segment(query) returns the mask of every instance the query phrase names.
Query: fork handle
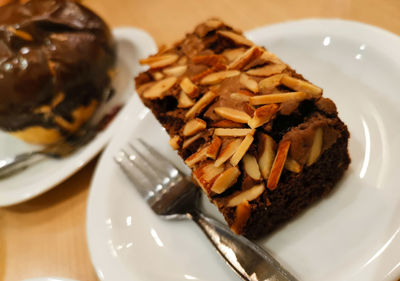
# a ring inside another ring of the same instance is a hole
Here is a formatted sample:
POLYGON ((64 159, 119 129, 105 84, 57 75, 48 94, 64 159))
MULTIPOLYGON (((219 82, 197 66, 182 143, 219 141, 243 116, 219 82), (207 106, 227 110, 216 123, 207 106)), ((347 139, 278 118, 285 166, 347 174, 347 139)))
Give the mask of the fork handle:
POLYGON ((29 152, 20 154, 13 157, 8 158, 0 160, 0 178, 4 178, 9 176, 19 171, 24 169, 30 165, 39 161, 43 160, 45 157, 40 151, 36 151, 32 152, 29 152))
POLYGON ((206 235, 215 247, 218 252, 243 280, 256 281, 261 280, 266 281, 270 281, 274 280, 279 281, 297 281, 297 279, 288 272, 267 252, 259 246, 243 236, 234 234, 227 226, 215 220, 210 218, 199 212, 196 211, 190 214, 192 218, 206 235))

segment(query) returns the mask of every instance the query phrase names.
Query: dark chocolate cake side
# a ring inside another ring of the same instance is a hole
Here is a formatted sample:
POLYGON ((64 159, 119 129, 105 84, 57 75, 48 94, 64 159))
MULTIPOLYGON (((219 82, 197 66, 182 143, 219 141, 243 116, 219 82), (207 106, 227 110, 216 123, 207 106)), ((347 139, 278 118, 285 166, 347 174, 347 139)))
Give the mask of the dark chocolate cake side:
POLYGON ((216 19, 211 19, 202 24, 171 48, 160 50, 158 54, 143 60, 143 64, 149 65, 150 69, 136 77, 137 90, 143 102, 153 113, 171 137, 170 143, 193 171, 193 179, 219 209, 234 232, 256 238, 273 230, 331 191, 350 163, 347 147, 349 135, 346 125, 338 118, 335 104, 329 99, 322 97, 322 89, 310 83, 272 53, 255 45, 240 33, 216 19))

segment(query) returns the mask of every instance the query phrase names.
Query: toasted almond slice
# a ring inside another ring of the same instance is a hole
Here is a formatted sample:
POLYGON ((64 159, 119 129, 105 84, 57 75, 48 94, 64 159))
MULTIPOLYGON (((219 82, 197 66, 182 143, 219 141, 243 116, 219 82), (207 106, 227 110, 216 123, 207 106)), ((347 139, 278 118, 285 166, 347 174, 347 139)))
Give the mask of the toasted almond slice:
POLYGON ((214 167, 216 166, 212 163, 210 163, 203 167, 203 173, 204 171, 203 177, 206 181, 210 182, 211 181, 225 171, 223 167, 214 167))
POLYGON ((251 133, 252 131, 252 129, 233 128, 216 128, 214 132, 215 135, 218 136, 229 136, 238 137, 245 136, 251 133))
POLYGON ((225 119, 212 123, 212 125, 211 126, 215 128, 243 128, 245 126, 244 124, 235 122, 230 120, 225 119))
POLYGON ((270 91, 272 90, 279 85, 280 85, 281 81, 281 78, 285 75, 283 74, 277 74, 272 76, 271 76, 260 81, 258 85, 260 90, 261 89, 270 91))
POLYGON ((225 61, 224 57, 222 55, 212 54, 208 54, 206 55, 198 55, 192 58, 193 63, 198 64, 203 64, 209 66, 213 66, 216 64, 220 63, 224 63, 225 61))
POLYGON ((262 151, 260 154, 258 161, 261 173, 264 179, 268 179, 271 170, 275 155, 275 150, 276 144, 274 140, 269 136, 265 134, 260 134, 260 141, 259 145, 262 145, 262 151))
POLYGON ((276 156, 273 163, 269 177, 267 183, 267 188, 271 190, 273 190, 277 187, 287 156, 290 146, 291 142, 289 141, 281 141, 278 148, 276 156))
POLYGON ((180 146, 179 147, 180 137, 177 135, 173 136, 175 137, 170 138, 169 143, 171 147, 175 150, 178 150, 180 146))
POLYGON ((250 98, 250 96, 240 93, 232 93, 230 96, 232 99, 243 102, 249 102, 250 98))
POLYGON ((300 173, 301 171, 301 165, 295 160, 289 157, 287 157, 284 168, 285 167, 288 170, 295 173, 300 173))
POLYGON ((207 126, 206 122, 204 120, 197 118, 195 118, 186 123, 183 129, 183 136, 188 137, 186 136, 191 136, 205 129, 207 126))
POLYGON ((149 99, 154 99, 161 98, 164 93, 174 86, 178 78, 174 77, 169 77, 162 80, 158 81, 143 93, 143 97, 149 99))
POLYGON ((210 144, 210 145, 207 152, 207 157, 208 157, 215 160, 217 158, 222 142, 221 138, 215 136, 210 144))
POLYGON ((276 74, 282 73, 283 70, 287 68, 286 64, 270 64, 262 67, 251 69, 247 71, 247 74, 255 76, 263 76, 265 77, 270 76, 276 74))
POLYGON ((206 158, 206 154, 208 147, 209 146, 206 146, 194 153, 185 160, 186 165, 191 168, 195 167, 193 166, 206 158))
POLYGON ((182 145, 182 148, 185 149, 188 147, 198 139, 201 137, 202 137, 202 133, 199 133, 185 140, 182 145))
POLYGON ((245 53, 246 49, 244 48, 237 48, 233 49, 229 49, 225 50, 222 54, 224 57, 228 59, 228 61, 232 62, 233 61, 238 57, 244 53, 245 53))
POLYGON ((248 114, 243 111, 227 107, 215 107, 214 110, 218 115, 224 118, 235 122, 242 123, 247 123, 251 118, 248 114))
POLYGON ((235 33, 231 31, 221 30, 220 30, 216 32, 218 33, 217 34, 223 35, 222 36, 231 40, 237 44, 240 45, 253 46, 254 44, 254 43, 243 36, 239 34, 235 33))
POLYGON ((274 54, 264 50, 263 55, 262 53, 261 58, 267 62, 271 62, 275 64, 282 64, 282 61, 274 54))
POLYGON ((186 72, 187 68, 187 65, 177 65, 179 66, 175 66, 163 69, 164 74, 168 75, 169 76, 175 76, 177 77, 182 75, 186 72))
POLYGON ((323 131, 321 127, 320 127, 316 129, 313 142, 307 162, 307 166, 309 166, 316 162, 321 153, 322 149, 323 139, 323 131))
POLYGON ((178 99, 178 103, 177 107, 180 108, 188 108, 193 106, 195 102, 183 91, 181 91, 178 99))
POLYGON ((251 212, 251 207, 247 200, 237 205, 235 213, 235 218, 233 223, 230 228, 236 234, 241 234, 243 231, 243 229, 247 222, 250 216, 251 212))
POLYGON ((263 52, 264 51, 257 46, 253 46, 250 48, 244 53, 238 57, 232 62, 229 64, 227 68, 229 69, 236 70, 240 70, 246 66, 249 62, 255 59, 260 56, 263 52))
POLYGON ((223 22, 219 21, 221 20, 215 19, 208 19, 205 23, 207 26, 213 29, 216 29, 222 26, 223 26, 223 22))
POLYGON ((268 104, 270 105, 265 105, 260 107, 255 110, 253 117, 250 121, 249 119, 248 125, 252 128, 256 128, 270 121, 278 111, 279 107, 277 104, 268 104))
POLYGON ((265 189, 264 184, 258 184, 260 185, 256 185, 245 191, 243 191, 239 193, 235 196, 230 199, 227 204, 227 207, 233 207, 247 201, 248 202, 256 199, 263 193, 265 189))
POLYGON ((253 92, 253 93, 257 93, 259 90, 258 83, 254 80, 249 77, 249 76, 244 73, 242 73, 240 77, 240 83, 244 86, 249 90, 253 92))
POLYGON ((288 75, 284 75, 281 80, 281 83, 289 88, 290 88, 296 91, 304 92, 310 94, 315 98, 319 98, 322 94, 322 89, 312 84, 302 80, 291 77, 288 75))
POLYGON ((8 31, 14 33, 16 37, 17 36, 26 41, 33 41, 33 36, 28 33, 24 31, 20 30, 18 30, 10 26, 8 26, 7 29, 8 31))
POLYGON ((199 92, 199 91, 198 87, 188 78, 186 77, 180 82, 180 86, 181 88, 189 97, 193 98, 197 96, 199 92))
POLYGON ((223 164, 234 154, 241 143, 241 139, 234 139, 236 140, 232 140, 219 154, 219 155, 214 164, 217 167, 221 166, 223 164))
POLYGON ((230 162, 232 166, 236 166, 240 161, 246 153, 252 143, 254 139, 254 138, 253 134, 249 134, 245 137, 236 151, 230 160, 230 162))
POLYGON ((240 170, 236 167, 231 167, 222 173, 215 181, 210 190, 218 194, 221 194, 235 183, 240 174, 240 170))
POLYGON ((310 94, 302 92, 291 92, 287 93, 282 93, 263 95, 250 97, 250 104, 253 105, 271 104, 276 103, 281 103, 289 101, 300 101, 313 98, 310 94))
POLYGON ((224 170, 224 168, 222 167, 215 167, 213 163, 208 163, 210 164, 203 165, 199 167, 193 171, 193 178, 204 191, 207 195, 210 191, 210 188, 211 184, 215 181, 216 177, 221 174, 224 170))
POLYGON ((159 71, 154 73, 153 72, 153 76, 156 81, 158 81, 164 78, 164 75, 160 72, 159 71))
POLYGON ((245 171, 249 176, 255 180, 259 180, 261 177, 260 169, 256 159, 253 155, 247 153, 243 158, 243 166, 245 171))
POLYGON ((179 58, 179 56, 175 54, 165 54, 163 55, 155 56, 140 60, 139 62, 142 64, 145 64, 149 65, 150 69, 162 68, 172 64, 178 60, 179 58))
POLYGON ((216 84, 228 78, 236 76, 240 74, 240 71, 236 70, 227 70, 225 71, 221 71, 213 73, 210 74, 204 77, 200 82, 200 84, 205 85, 211 85, 216 84))
POLYGON ((194 104, 192 108, 191 108, 187 111, 185 116, 187 119, 192 118, 196 116, 196 114, 198 114, 209 104, 218 96, 214 93, 215 92, 209 91, 204 95, 194 104))

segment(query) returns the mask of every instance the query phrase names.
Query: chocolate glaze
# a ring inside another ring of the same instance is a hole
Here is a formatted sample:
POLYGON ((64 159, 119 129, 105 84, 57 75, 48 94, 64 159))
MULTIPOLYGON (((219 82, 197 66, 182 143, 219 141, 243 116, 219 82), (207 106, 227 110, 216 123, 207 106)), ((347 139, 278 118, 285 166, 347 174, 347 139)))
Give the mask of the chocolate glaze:
POLYGON ((22 4, 18 1, 14 1, 0 8, 0 128, 9 131, 19 130, 32 125, 39 125, 45 127, 55 127, 53 120, 40 113, 33 112, 44 105, 49 105, 58 93, 64 93, 64 99, 52 110, 52 114, 59 115, 69 122, 73 121, 71 113, 76 107, 88 105, 92 100, 102 100, 104 93, 110 82, 108 72, 115 62, 115 51, 113 39, 110 30, 103 20, 93 12, 80 4, 70 0, 31 0, 22 4))

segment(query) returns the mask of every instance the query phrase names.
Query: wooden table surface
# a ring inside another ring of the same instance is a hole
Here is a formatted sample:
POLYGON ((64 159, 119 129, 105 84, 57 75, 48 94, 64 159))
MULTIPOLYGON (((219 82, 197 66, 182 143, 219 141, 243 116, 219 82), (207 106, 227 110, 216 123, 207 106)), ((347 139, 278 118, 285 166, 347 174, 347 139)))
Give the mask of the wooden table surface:
MULTIPOLYGON (((90 182, 97 161, 97 157, 79 172, 66 181, 45 194, 22 204, 0 209, 0 280, 14 281, 41 276, 56 276, 72 278, 83 281, 98 280, 90 261, 87 247, 85 230, 86 204, 90 182)), ((290 0, 201 0, 94 0, 82 1, 101 15, 112 27, 121 26, 135 26, 143 29, 150 33, 158 44, 171 43, 193 28, 199 22, 213 16, 217 16, 238 28, 245 30, 268 24, 297 19, 315 17, 352 19, 378 26, 400 35, 400 0, 304 0, 300 1, 290 0)))

